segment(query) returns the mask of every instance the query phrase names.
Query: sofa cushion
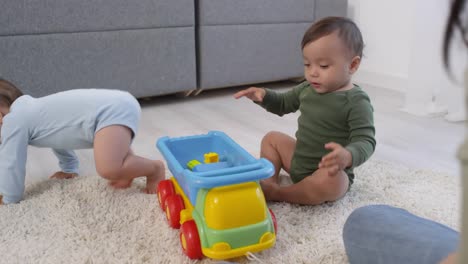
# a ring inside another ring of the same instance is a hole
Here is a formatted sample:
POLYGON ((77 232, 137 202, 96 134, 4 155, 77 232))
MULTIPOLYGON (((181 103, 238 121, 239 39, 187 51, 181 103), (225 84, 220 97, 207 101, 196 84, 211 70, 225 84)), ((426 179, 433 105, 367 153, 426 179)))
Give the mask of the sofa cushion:
POLYGON ((99 88, 119 89, 128 91, 137 97, 144 97, 196 89, 195 44, 193 27, 178 27, 176 28, 162 28, 139 30, 128 30, 101 32, 64 33, 16 36, 0 36, 0 56, 2 60, 0 67, 1 76, 17 84, 24 93, 34 96, 42 96, 69 89, 94 87, 99 88))
POLYGON ((198 0, 199 25, 216 25, 247 24, 278 23, 299 22, 310 22, 314 21, 314 16, 315 0, 225 0, 198 0))
POLYGON ((347 14, 347 8, 348 4, 346 0, 316 0, 315 11, 315 18, 316 20, 329 16, 346 16, 347 14))
POLYGON ((239 26, 233 25, 208 26, 199 28, 199 39, 200 43, 198 52, 199 58, 199 88, 208 89, 262 82, 281 80, 301 76, 303 72, 303 63, 300 42, 304 32, 310 24, 306 23, 287 23, 283 24, 256 24, 239 26))
POLYGON ((141 0, 135 1, 125 0, 19 0, 2 1, 2 6, 0 10, 0 35, 17 35, 51 33, 81 32, 86 31, 102 31, 128 29, 157 28, 161 27, 194 26, 194 0, 141 0))

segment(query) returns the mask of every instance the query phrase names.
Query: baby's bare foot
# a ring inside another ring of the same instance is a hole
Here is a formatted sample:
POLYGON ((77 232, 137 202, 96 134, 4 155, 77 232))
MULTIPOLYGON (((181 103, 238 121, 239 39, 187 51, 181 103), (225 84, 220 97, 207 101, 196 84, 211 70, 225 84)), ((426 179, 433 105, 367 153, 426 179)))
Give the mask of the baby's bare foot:
POLYGON ((53 179, 70 179, 75 177, 79 175, 76 173, 68 173, 60 171, 53 174, 53 175, 48 178, 53 179))
POLYGON ((131 185, 133 180, 109 180, 108 184, 112 187, 118 189, 125 189, 130 187, 131 185))
POLYGON ((261 179, 260 184, 266 200, 269 201, 273 201, 277 200, 276 194, 278 190, 280 187, 278 184, 271 181, 263 180, 262 181, 261 179))
POLYGON ((146 193, 151 194, 155 194, 157 191, 157 186, 159 182, 165 178, 165 169, 164 164, 162 161, 158 160, 153 160, 154 166, 154 172, 152 175, 148 176, 147 177, 146 189, 146 193))

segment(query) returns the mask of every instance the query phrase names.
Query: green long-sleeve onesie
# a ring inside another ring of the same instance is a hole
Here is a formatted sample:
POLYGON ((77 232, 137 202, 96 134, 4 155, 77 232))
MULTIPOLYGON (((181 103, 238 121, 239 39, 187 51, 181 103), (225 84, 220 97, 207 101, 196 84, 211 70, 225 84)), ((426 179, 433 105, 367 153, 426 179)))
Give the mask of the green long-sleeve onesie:
POLYGON ((321 158, 331 151, 324 148, 325 143, 334 142, 345 147, 352 155, 352 166, 345 170, 349 177, 351 185, 354 179, 353 168, 362 164, 373 154, 376 144, 373 117, 373 109, 369 97, 361 88, 356 85, 351 90, 319 94, 306 81, 286 92, 280 94, 266 88, 266 94, 260 105, 268 111, 280 116, 300 110, 300 115, 298 119, 298 129, 296 133, 296 146, 291 163, 290 174, 293 182, 297 183, 317 170, 321 158))

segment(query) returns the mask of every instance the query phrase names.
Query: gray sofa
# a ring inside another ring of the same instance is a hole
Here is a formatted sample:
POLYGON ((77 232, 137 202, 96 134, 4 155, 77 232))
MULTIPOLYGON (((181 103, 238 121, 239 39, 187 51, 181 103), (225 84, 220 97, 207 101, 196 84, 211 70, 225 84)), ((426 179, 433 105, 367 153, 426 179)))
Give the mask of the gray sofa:
POLYGON ((304 33, 311 23, 319 18, 332 15, 339 16, 346 16, 347 6, 347 1, 338 0, 198 0, 198 7, 199 17, 197 25, 198 33, 198 89, 209 89, 248 84, 288 79, 303 76, 303 64, 300 44, 304 33))
POLYGON ((19 1, 4 1, 0 14, 0 76, 15 83, 26 93, 37 97, 68 89, 87 87, 97 87, 127 90, 137 97, 155 96, 199 89, 208 89, 286 79, 302 75, 301 54, 299 44, 305 29, 318 18, 330 15, 346 15, 347 0, 140 0, 136 1, 118 0, 23 0, 19 1))

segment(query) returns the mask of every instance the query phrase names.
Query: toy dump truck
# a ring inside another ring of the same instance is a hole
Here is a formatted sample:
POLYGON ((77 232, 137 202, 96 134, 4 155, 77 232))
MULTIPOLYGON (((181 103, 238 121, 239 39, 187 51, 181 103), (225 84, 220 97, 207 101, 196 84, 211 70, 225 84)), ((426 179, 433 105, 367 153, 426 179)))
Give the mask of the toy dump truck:
POLYGON ((171 227, 180 229, 180 241, 184 252, 190 259, 200 259, 204 256, 216 259, 227 259, 245 255, 249 252, 257 252, 272 247, 276 240, 276 220, 272 211, 268 208, 261 188, 258 181, 270 177, 274 174, 274 166, 264 158, 256 159, 223 132, 217 131, 211 131, 206 134, 174 138, 162 137, 157 142, 157 147, 164 157, 173 176, 169 179, 160 182, 157 189, 158 198, 161 208, 165 211, 167 219, 171 227))

